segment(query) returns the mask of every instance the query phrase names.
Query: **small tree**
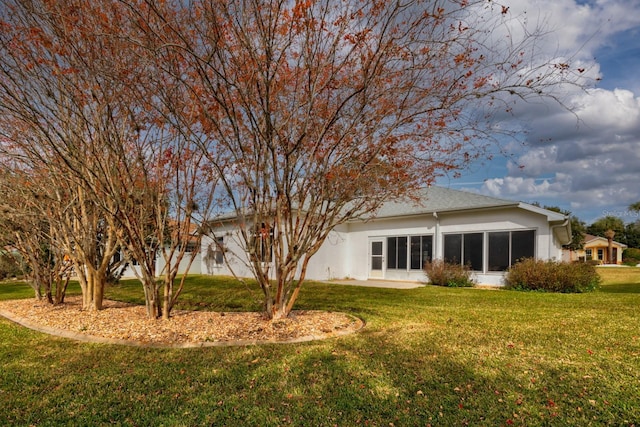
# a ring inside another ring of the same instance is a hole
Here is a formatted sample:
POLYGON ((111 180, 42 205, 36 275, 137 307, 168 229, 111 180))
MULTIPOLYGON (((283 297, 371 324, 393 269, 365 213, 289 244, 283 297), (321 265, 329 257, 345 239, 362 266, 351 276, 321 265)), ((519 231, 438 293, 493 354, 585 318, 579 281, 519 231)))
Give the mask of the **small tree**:
POLYGON ((35 200, 33 190, 26 185, 28 181, 15 172, 10 172, 8 167, 11 162, 5 161, 5 169, 0 172, 0 246, 9 245, 17 254, 28 282, 34 291, 36 300, 40 300, 45 297, 51 304, 58 304, 64 302, 70 271, 72 267, 61 246, 55 237, 51 220, 44 215, 43 205, 48 202, 44 200, 35 200))
POLYGON ((150 65, 149 57, 135 40, 141 40, 130 25, 135 22, 122 2, 10 0, 0 6, 0 129, 4 137, 2 150, 8 158, 21 163, 24 170, 43 171, 41 176, 47 184, 38 196, 48 199, 46 216, 54 223, 55 238, 63 245, 79 276, 85 308, 101 309, 104 287, 116 251, 123 247, 127 255, 138 261, 149 317, 168 316, 183 284, 174 289, 174 280, 189 245, 198 245, 199 235, 191 233, 198 215, 206 216, 212 199, 215 175, 203 164, 206 159, 201 146, 196 147, 191 139, 200 132, 187 126, 175 127, 175 110, 188 115, 189 106, 184 96, 161 69, 176 63, 152 56, 158 62, 150 65), (166 265, 162 272, 155 272, 156 257, 162 255, 166 265), (159 293, 164 286, 163 309, 159 293), (158 106, 153 102, 159 99, 167 101, 158 106))

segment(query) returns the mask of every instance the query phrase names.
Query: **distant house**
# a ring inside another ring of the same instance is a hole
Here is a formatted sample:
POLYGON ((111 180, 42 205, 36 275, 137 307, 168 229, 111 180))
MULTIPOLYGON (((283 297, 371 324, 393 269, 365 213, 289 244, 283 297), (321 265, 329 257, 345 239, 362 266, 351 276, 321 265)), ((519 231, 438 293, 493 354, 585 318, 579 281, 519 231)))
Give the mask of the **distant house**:
MULTIPOLYGON (((520 259, 531 257, 544 260, 562 258, 562 246, 571 240, 570 222, 564 215, 529 204, 434 186, 422 191, 418 202, 391 202, 382 206, 374 217, 363 220, 353 220, 334 229, 318 252, 310 261, 307 272, 307 279, 320 280, 350 278, 362 280, 375 279, 402 281, 424 281, 423 265, 426 260, 439 259, 470 265, 478 284, 502 285, 505 271, 520 259)), ((239 277, 249 277, 251 273, 247 265, 248 256, 238 243, 238 232, 233 215, 212 222, 213 235, 203 237, 201 252, 203 256, 202 274, 231 274, 230 265, 239 277)), ((271 252, 266 247, 264 252, 267 263, 271 252)))
POLYGON ((605 237, 601 237, 587 234, 585 236, 583 249, 574 251, 566 250, 564 258, 569 261, 583 261, 598 260, 605 264, 622 264, 622 254, 627 245, 614 241, 612 242, 613 252, 611 261, 609 258, 608 248, 609 246, 608 241, 605 237))

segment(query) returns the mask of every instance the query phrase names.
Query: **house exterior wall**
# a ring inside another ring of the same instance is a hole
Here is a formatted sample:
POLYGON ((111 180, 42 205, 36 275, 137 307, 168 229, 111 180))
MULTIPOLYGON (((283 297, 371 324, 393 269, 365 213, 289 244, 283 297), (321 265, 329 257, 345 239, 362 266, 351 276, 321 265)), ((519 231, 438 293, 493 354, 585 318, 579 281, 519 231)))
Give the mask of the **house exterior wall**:
POLYGON ((331 232, 326 240, 318 251, 310 260, 307 270, 306 277, 311 279, 322 280, 344 279, 350 277, 353 259, 349 254, 351 237, 348 225, 344 224, 339 226, 331 232))
POLYGON ((394 237, 428 235, 435 235, 436 221, 431 215, 420 216, 405 218, 372 220, 368 222, 349 223, 350 245, 349 255, 351 259, 351 270, 347 277, 359 280, 365 280, 370 278, 371 265, 370 246, 372 240, 381 240, 383 248, 382 275, 379 279, 405 281, 425 281, 423 270, 392 270, 387 268, 388 259, 387 237, 394 237))
MULTIPOLYGON (((483 271, 474 272, 475 280, 480 284, 503 285, 504 272, 487 272, 487 233, 495 231, 535 230, 535 256, 539 259, 561 259, 562 253, 561 246, 553 236, 553 231, 544 216, 516 208, 475 211, 436 214, 437 218, 433 215, 425 215, 408 218, 374 220, 366 223, 350 223, 350 240, 351 272, 350 277, 361 280, 370 278, 369 244, 372 239, 382 239, 386 257, 386 237, 404 236, 433 235, 433 258, 443 259, 444 235, 452 233, 480 232, 484 234, 483 271)), ((424 281, 426 277, 422 270, 398 270, 386 269, 386 261, 383 265, 383 280, 424 281)))
POLYGON ((201 253, 203 258, 202 267, 202 274, 215 275, 231 275, 235 274, 241 277, 251 277, 252 273, 248 263, 248 258, 240 242, 240 236, 239 229, 229 222, 215 228, 215 235, 206 235, 202 237, 201 246, 201 253), (222 239, 222 245, 224 253, 224 258, 222 264, 213 259, 214 255, 207 256, 207 254, 215 253, 218 249, 218 245, 214 242, 214 238, 218 239, 222 239))
MULTIPOLYGON (((188 274, 199 274, 203 273, 202 266, 201 253, 196 254, 191 266, 188 271, 188 274)), ((135 278, 140 271, 140 266, 129 264, 122 275, 123 278, 135 278)), ((163 275, 163 270, 165 266, 165 261, 161 254, 159 253, 156 259, 155 267, 157 276, 163 275)), ((186 272, 191 254, 186 252, 178 268, 178 273, 182 274, 186 272)))
MULTIPOLYGON (((203 236, 201 252, 203 255, 202 274, 217 275, 235 275, 239 277, 252 277, 252 272, 248 254, 243 248, 239 231, 235 226, 229 223, 215 228, 215 238, 221 238, 225 256, 225 262, 221 263, 212 262, 211 258, 205 255, 217 246, 214 242, 214 236, 203 236)), ((325 280, 345 278, 349 276, 349 257, 347 256, 349 236, 347 225, 342 225, 331 231, 324 243, 308 264, 306 277, 310 279, 325 280)), ((275 278, 275 273, 272 268, 270 272, 272 278, 275 278)))
MULTIPOLYGON (((443 259, 444 236, 450 233, 483 233, 483 269, 473 273, 478 284, 503 285, 504 272, 488 272, 488 233, 502 231, 535 230, 534 253, 536 258, 545 260, 549 259, 560 260, 562 256, 562 247, 555 237, 546 216, 516 207, 505 208, 433 214, 426 214, 406 217, 374 219, 366 222, 354 221, 336 228, 311 260, 308 267, 306 279, 325 280, 351 278, 361 280, 373 278, 371 270, 372 261, 371 250, 372 240, 381 243, 383 248, 382 269, 376 278, 387 280, 406 281, 426 281, 426 277, 422 269, 388 269, 387 241, 388 237, 433 236, 432 254, 428 255, 435 259, 443 259)), ((203 255, 202 274, 230 275, 232 270, 237 276, 248 277, 252 276, 247 255, 239 243, 238 232, 230 223, 216 229, 216 237, 222 237, 227 260, 231 268, 227 265, 208 265, 206 254, 213 241, 211 237, 204 237, 201 251, 203 255)))

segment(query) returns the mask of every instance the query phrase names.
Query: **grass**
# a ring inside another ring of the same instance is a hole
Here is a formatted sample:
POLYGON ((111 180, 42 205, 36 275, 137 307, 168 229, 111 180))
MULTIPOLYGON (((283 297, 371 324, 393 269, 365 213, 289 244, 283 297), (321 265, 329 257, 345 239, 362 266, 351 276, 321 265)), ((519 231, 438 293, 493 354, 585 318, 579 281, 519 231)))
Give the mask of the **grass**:
MULTIPOLYGON (((599 292, 583 294, 560 294, 433 287, 405 290, 380 289, 312 283, 305 285, 297 308, 345 311, 362 317, 368 322, 366 329, 354 335, 310 343, 221 348, 163 350, 80 343, 44 335, 0 319, 0 425, 143 425, 166 426, 233 425, 278 426, 283 425, 316 426, 512 425, 561 426, 640 425, 640 269, 601 269, 604 283, 599 292)), ((189 279, 189 288, 182 297, 184 307, 230 311, 259 308, 260 293, 254 286, 245 287, 230 280, 196 276, 189 279)), ((141 302, 140 290, 134 282, 125 282, 107 291, 109 297, 141 302)), ((28 287, 7 283, 0 286, 0 299, 31 296, 28 287)))

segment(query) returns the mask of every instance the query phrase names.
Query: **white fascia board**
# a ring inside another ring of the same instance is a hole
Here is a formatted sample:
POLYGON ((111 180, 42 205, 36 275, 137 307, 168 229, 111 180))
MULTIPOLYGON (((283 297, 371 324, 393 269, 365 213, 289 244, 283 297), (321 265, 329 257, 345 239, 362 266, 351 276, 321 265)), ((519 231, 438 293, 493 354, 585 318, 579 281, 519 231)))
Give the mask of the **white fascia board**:
POLYGON ((568 218, 566 215, 536 206, 523 202, 519 202, 518 207, 531 212, 546 216, 549 222, 554 222, 559 221, 563 222, 568 218))

